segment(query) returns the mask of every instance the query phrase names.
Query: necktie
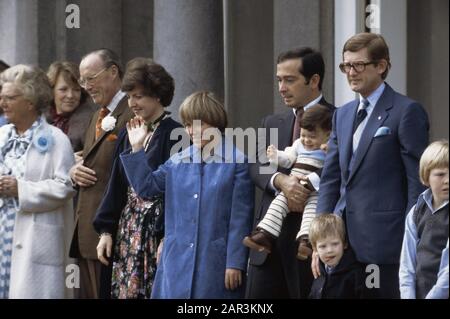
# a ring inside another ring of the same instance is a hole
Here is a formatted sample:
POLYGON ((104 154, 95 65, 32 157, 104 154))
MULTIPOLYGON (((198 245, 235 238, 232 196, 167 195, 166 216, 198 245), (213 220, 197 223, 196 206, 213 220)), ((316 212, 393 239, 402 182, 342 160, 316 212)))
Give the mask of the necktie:
POLYGON ((95 138, 98 139, 98 138, 102 133, 103 131, 101 127, 102 120, 111 112, 107 109, 108 108, 102 107, 99 112, 98 118, 96 124, 96 131, 95 138))
POLYGON ((357 115, 353 124, 353 134, 354 134, 360 124, 363 122, 367 115, 367 108, 370 104, 368 100, 366 99, 362 99, 358 108, 358 110, 357 115))
POLYGON ((293 142, 300 137, 300 122, 302 118, 304 111, 303 107, 297 109, 296 115, 293 132, 292 138, 292 142, 293 142))

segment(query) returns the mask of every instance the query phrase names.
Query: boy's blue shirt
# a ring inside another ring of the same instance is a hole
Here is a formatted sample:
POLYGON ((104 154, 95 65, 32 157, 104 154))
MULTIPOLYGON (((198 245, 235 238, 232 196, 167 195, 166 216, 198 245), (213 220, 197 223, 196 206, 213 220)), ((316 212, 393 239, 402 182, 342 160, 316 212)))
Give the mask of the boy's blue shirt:
MULTIPOLYGON (((402 299, 416 299, 416 293, 415 284, 416 280, 415 275, 418 238, 417 229, 413 218, 415 207, 423 202, 425 202, 433 214, 448 205, 449 201, 447 200, 439 207, 437 209, 433 209, 432 200, 432 194, 431 189, 426 189, 419 197, 416 205, 412 207, 406 218, 405 233, 401 255, 399 276, 400 278, 400 291, 402 299)), ((425 299, 445 299, 449 298, 449 255, 448 257, 449 244, 448 239, 446 246, 442 253, 440 265, 436 283, 427 295, 425 299)))

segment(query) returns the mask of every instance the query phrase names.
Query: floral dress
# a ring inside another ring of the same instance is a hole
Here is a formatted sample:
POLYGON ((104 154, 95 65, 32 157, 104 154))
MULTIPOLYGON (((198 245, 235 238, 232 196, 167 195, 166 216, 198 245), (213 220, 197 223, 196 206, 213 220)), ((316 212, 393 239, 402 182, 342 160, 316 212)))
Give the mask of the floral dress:
MULTIPOLYGON (((112 275, 111 294, 111 298, 128 299, 150 299, 153 282, 156 272, 156 261, 157 249, 163 234, 164 202, 163 195, 156 196, 150 200, 144 200, 138 196, 131 187, 128 187, 127 196, 127 203, 120 218, 114 251, 112 275)), ((151 129, 152 132, 158 128, 160 120, 166 117, 166 112, 151 129)), ((154 134, 151 133, 144 147, 146 151, 154 134)))
POLYGON ((152 201, 144 200, 137 196, 133 189, 129 187, 128 192, 128 199, 120 220, 116 239, 112 275, 112 285, 111 294, 112 298, 128 299, 132 298, 149 299, 151 293, 152 285, 156 270, 156 256, 157 250, 161 237, 161 218, 163 210, 163 197, 155 197, 152 201))

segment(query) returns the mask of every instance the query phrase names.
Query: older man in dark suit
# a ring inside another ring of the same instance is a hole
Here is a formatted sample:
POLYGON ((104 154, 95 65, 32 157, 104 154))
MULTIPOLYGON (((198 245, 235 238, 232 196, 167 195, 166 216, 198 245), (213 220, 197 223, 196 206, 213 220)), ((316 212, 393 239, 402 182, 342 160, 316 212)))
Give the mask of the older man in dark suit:
POLYGON ((82 158, 71 170, 71 178, 79 188, 79 195, 76 210, 76 225, 71 247, 71 257, 79 258, 80 274, 80 298, 99 298, 101 264, 97 258, 96 248, 98 241, 98 235, 94 229, 92 223, 106 187, 108 181, 118 134, 120 130, 133 115, 128 106, 126 94, 120 91, 122 71, 117 55, 109 49, 101 49, 85 55, 80 64, 80 85, 85 88, 93 100, 100 108, 93 116, 86 132, 82 158))
MULTIPOLYGON (((300 227, 303 208, 310 191, 301 185, 298 177, 289 175, 289 171, 281 169, 274 174, 265 174, 260 164, 254 164, 251 168, 252 179, 263 192, 263 197, 259 208, 256 212, 253 225, 257 225, 264 216, 276 193, 282 190, 287 197, 290 211, 299 213, 291 213, 286 217, 279 237, 270 254, 251 250, 250 257, 247 290, 247 298, 304 298, 308 296, 312 281, 312 275, 310 269, 310 260, 300 261, 296 258, 297 248, 296 235, 300 227)), ((310 48, 299 48, 280 54, 277 61, 277 77, 279 85, 279 91, 284 102, 291 109, 283 113, 269 116, 263 119, 262 126, 267 129, 266 144, 270 141, 270 128, 276 128, 278 132, 278 149, 283 149, 288 146, 292 145, 293 141, 299 137, 300 131, 299 123, 304 110, 317 104, 326 105, 332 113, 335 107, 326 102, 321 93, 325 69, 322 55, 310 48)), ((318 175, 308 176, 317 188, 320 180, 318 175)), ((265 150, 269 144, 259 146, 265 150)), ((259 157, 259 162, 264 161, 259 157)))
MULTIPOLYGON (((384 80, 387 76, 390 66, 389 48, 381 35, 369 33, 360 33, 349 39, 343 47, 343 61, 340 65, 341 71, 347 75, 348 82, 352 90, 360 95, 358 99, 348 103, 337 110, 333 120, 333 128, 328 147, 328 152, 322 174, 317 211, 319 213, 333 212, 344 217, 350 245, 364 269, 371 264, 378 266, 368 268, 379 280, 374 279, 369 286, 367 297, 384 298, 399 298, 399 270, 400 254, 406 214, 416 202, 418 196, 423 190, 419 177, 419 159, 428 142, 428 116, 420 104, 394 91, 384 80)), ((317 268, 313 267, 315 271, 317 276, 317 268)))

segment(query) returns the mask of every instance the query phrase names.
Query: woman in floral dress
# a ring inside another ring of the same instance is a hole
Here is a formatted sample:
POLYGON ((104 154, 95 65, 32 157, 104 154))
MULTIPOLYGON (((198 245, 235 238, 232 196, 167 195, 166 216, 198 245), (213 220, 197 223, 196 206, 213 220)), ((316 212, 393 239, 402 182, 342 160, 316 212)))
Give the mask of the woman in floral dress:
MULTIPOLYGON (((158 245, 163 236, 164 206, 162 196, 157 195, 147 201, 139 198, 130 186, 119 158, 119 154, 130 147, 126 129, 123 129, 119 135, 110 178, 106 192, 97 212, 94 222, 94 227, 100 235, 97 251, 99 259, 103 264, 108 265, 112 275, 101 276, 105 279, 101 284, 102 296, 108 295, 109 291, 112 298, 149 298, 156 269, 156 258, 158 245)), ((172 101, 174 90, 174 84, 173 79, 162 66, 149 59, 141 58, 135 58, 128 63, 122 84, 122 91, 127 92, 129 106, 136 115, 144 119, 149 128, 145 143, 145 151, 148 164, 155 169, 170 157, 171 148, 178 141, 170 139, 171 131, 176 128, 182 128, 180 124, 169 117, 169 113, 164 110, 172 101)))

